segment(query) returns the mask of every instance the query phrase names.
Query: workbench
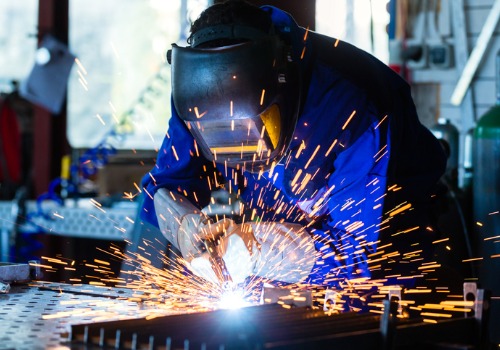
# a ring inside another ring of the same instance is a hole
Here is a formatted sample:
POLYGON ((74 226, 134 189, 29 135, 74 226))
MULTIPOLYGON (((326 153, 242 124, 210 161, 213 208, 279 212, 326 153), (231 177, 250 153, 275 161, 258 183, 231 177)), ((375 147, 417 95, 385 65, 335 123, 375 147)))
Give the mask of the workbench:
POLYGON ((361 314, 352 312, 333 314, 319 308, 297 307, 285 308, 277 304, 257 305, 235 310, 219 310, 204 312, 189 312, 189 307, 183 310, 163 309, 156 303, 147 303, 148 296, 127 288, 78 285, 33 281, 23 285, 12 285, 9 293, 0 295, 0 349, 32 350, 41 349, 73 350, 78 349, 186 350, 275 349, 364 349, 397 350, 433 348, 446 349, 485 349, 480 317, 460 317, 428 324, 420 319, 398 319, 397 314, 398 307, 393 301, 386 300, 383 314, 361 314))
POLYGON ((10 349, 21 350, 54 349, 63 350, 71 348, 68 340, 72 324, 89 323, 104 319, 108 321, 114 320, 133 319, 146 315, 157 314, 164 315, 175 314, 175 311, 159 309, 153 305, 130 300, 137 297, 137 292, 126 288, 106 287, 87 285, 74 285, 59 283, 42 282, 38 281, 25 284, 12 285, 9 293, 0 294, 0 350, 10 349))

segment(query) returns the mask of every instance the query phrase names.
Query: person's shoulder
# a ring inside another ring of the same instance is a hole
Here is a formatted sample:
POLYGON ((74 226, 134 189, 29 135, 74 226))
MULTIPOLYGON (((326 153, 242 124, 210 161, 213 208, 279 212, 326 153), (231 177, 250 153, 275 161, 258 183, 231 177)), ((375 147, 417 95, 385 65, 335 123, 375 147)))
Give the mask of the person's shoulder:
POLYGON ((312 53, 312 61, 330 68, 335 71, 343 78, 349 81, 364 91, 375 100, 377 105, 386 106, 391 104, 395 94, 400 96, 409 95, 409 86, 407 82, 387 65, 369 53, 347 42, 320 34, 312 31, 308 36, 312 53))
POLYGON ((310 32, 308 37, 311 42, 312 49, 316 58, 341 70, 355 74, 368 74, 376 72, 386 75, 400 81, 400 77, 391 69, 387 65, 371 54, 345 41, 315 32, 310 32))

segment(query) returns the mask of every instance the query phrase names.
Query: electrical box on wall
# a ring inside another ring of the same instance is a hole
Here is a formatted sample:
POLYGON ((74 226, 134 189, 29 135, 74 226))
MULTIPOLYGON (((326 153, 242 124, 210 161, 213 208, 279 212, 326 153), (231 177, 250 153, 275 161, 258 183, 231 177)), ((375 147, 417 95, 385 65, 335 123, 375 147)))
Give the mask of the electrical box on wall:
POLYGON ((428 52, 428 58, 429 66, 432 68, 445 69, 453 67, 453 51, 451 45, 444 43, 440 43, 436 44, 429 45, 428 52))

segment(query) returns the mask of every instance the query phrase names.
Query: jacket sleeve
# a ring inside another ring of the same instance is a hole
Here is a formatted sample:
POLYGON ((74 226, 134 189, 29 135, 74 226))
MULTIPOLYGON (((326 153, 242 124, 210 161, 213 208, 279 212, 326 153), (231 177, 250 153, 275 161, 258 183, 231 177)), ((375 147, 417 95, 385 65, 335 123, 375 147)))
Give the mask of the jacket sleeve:
POLYGON ((383 221, 384 199, 387 183, 387 172, 390 149, 390 145, 387 139, 387 129, 373 124, 353 143, 339 153, 334 162, 334 171, 328 181, 328 186, 323 201, 324 205, 323 211, 327 214, 327 223, 318 229, 310 229, 315 241, 316 251, 318 255, 315 266, 308 280, 314 283, 335 285, 346 278, 351 279, 370 276, 370 271, 368 267, 369 255, 375 252, 377 244, 378 236, 383 221))
POLYGON ((199 153, 194 139, 184 123, 177 114, 172 103, 172 114, 169 124, 169 128, 167 133, 159 150, 155 166, 146 174, 142 177, 143 201, 141 213, 141 218, 158 227, 153 198, 156 192, 160 188, 165 188, 171 191, 177 191, 189 198, 191 202, 200 208, 204 207, 209 203, 210 195, 210 174, 214 174, 214 168, 212 163, 208 161, 199 153))

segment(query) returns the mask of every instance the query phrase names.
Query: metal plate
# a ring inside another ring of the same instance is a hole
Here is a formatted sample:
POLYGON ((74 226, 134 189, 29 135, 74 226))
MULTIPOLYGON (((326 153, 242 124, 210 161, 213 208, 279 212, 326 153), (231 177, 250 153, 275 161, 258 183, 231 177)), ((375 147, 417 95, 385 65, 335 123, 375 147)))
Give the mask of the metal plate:
POLYGON ((26 282, 30 280, 30 267, 28 264, 10 263, 0 263, 0 281, 7 282, 26 282))
POLYGON ((61 284, 49 284, 41 282, 28 285, 13 285, 9 294, 0 294, 0 349, 5 350, 15 349, 20 350, 54 349, 61 350, 69 350, 70 348, 67 337, 72 324, 89 323, 99 320, 118 320, 134 318, 153 313, 158 313, 162 315, 174 314, 176 312, 165 310, 159 310, 156 306, 130 301, 126 299, 134 292, 107 287, 88 286, 80 287, 71 287, 67 293, 64 289, 69 285, 61 284), (72 288, 75 293, 71 292, 72 288))

